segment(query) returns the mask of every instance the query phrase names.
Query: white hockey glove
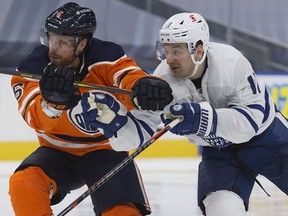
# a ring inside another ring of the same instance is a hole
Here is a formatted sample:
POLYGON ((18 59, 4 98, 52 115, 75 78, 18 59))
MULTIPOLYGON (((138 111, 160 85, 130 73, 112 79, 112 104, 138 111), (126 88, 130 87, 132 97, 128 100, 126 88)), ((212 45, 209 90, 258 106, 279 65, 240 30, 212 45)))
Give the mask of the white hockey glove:
POLYGON ((216 131, 217 117, 216 113, 209 103, 205 102, 199 103, 191 103, 175 104, 170 107, 170 114, 162 114, 161 116, 162 122, 166 125, 170 123, 174 118, 181 118, 181 122, 171 129, 170 131, 175 134, 181 135, 185 135, 196 134, 197 136, 204 137, 210 135, 215 135, 216 131))
POLYGON ((82 107, 83 111, 83 117, 86 124, 93 130, 99 129, 107 138, 111 138, 118 130, 126 124, 127 120, 127 111, 125 107, 111 95, 107 93, 98 92, 94 93, 87 92, 82 95, 81 102, 82 107))

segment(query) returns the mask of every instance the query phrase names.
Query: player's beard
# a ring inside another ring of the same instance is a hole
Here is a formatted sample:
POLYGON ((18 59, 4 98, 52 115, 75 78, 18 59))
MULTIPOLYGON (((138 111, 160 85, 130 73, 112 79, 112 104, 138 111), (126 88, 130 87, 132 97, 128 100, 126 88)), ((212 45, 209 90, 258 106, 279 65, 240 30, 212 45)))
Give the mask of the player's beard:
POLYGON ((69 56, 65 57, 63 57, 54 53, 49 52, 49 56, 50 62, 51 62, 58 66, 68 66, 74 62, 77 57, 74 55, 69 56))

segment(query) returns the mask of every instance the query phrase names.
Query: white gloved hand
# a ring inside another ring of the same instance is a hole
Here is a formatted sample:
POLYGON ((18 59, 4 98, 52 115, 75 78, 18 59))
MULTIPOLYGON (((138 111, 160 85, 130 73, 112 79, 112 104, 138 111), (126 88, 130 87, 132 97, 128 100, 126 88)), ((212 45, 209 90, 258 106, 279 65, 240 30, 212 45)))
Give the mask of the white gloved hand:
POLYGON ((104 135, 108 138, 112 137, 118 130, 126 124, 127 120, 127 111, 124 105, 123 105, 115 98, 111 94, 99 92, 95 93, 86 92, 82 96, 81 103, 83 110, 83 117, 85 122, 92 130, 101 129, 104 135))

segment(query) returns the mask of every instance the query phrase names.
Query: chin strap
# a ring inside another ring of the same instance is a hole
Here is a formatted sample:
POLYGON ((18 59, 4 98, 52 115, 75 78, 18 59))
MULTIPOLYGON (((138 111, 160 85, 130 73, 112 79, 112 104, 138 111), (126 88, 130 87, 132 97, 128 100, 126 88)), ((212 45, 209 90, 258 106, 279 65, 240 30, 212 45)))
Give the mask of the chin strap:
POLYGON ((192 60, 195 66, 194 65, 194 69, 193 72, 188 76, 186 76, 184 77, 188 79, 194 76, 197 72, 199 68, 199 66, 203 63, 206 58, 206 52, 204 52, 204 53, 201 60, 200 61, 196 61, 193 53, 191 56, 192 60))

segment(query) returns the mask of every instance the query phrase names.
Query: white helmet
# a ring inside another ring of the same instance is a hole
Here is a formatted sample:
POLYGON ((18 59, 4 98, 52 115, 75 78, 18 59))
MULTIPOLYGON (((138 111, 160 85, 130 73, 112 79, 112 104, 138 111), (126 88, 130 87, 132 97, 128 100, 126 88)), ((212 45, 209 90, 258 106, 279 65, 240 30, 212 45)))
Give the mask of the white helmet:
POLYGON ((198 41, 202 41, 204 50, 206 52, 208 48, 209 36, 209 28, 207 23, 201 15, 197 13, 181 13, 174 15, 167 20, 164 24, 159 32, 159 41, 162 43, 187 43, 189 51, 192 53, 195 48, 195 46, 198 41))
POLYGON ((159 32, 159 41, 157 41, 157 54, 159 59, 165 59, 161 50, 164 50, 158 46, 167 43, 187 43, 189 52, 191 53, 191 56, 194 63, 199 66, 205 59, 207 54, 209 38, 209 28, 207 23, 201 15, 197 13, 180 13, 175 15, 174 15, 167 20, 162 27, 159 32), (195 48, 197 41, 202 41, 203 45, 204 52, 203 57, 200 61, 195 61, 194 56, 195 48))

